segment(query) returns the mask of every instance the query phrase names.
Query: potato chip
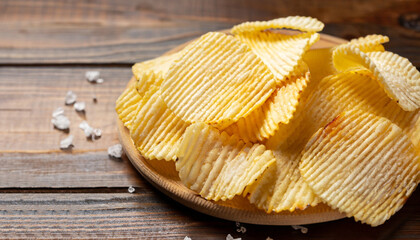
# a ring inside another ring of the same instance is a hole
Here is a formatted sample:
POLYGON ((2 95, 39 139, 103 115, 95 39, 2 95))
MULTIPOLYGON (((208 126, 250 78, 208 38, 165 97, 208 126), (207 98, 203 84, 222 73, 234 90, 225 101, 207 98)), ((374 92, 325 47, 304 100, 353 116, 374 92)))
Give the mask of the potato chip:
MULTIPOLYGON (((159 88, 153 85, 144 95, 138 104, 138 108, 136 110, 135 118, 133 119, 130 134, 134 143, 142 155, 147 158, 150 159, 164 160, 169 161, 177 159, 176 152, 182 140, 182 136, 189 124, 187 124, 169 110, 159 95, 159 88)), ((152 74, 149 76, 162 77, 160 74, 152 74)), ((150 80, 157 82, 162 80, 150 80)))
POLYGON ((372 52, 364 53, 352 45, 347 44, 339 47, 333 52, 333 59, 334 67, 339 71, 348 71, 360 69, 369 69, 373 74, 380 85, 391 99, 395 100, 405 111, 413 111, 420 108, 420 72, 405 58, 389 52, 372 52))
POLYGON ((244 118, 238 119, 240 120, 223 130, 231 135, 236 134, 243 140, 253 142, 261 141, 273 135, 278 128, 280 123, 287 124, 293 115, 299 102, 301 93, 305 88, 311 77, 306 65, 302 71, 298 76, 294 76, 284 82, 284 85, 276 88, 276 90, 268 100, 259 108, 253 111, 251 114, 244 118))
POLYGON ((231 36, 221 33, 212 32, 204 35, 184 49, 185 54, 173 64, 165 78, 161 88, 162 97, 168 107, 178 116, 187 122, 202 122, 227 126, 234 122, 238 121, 240 117, 245 117, 264 103, 276 88, 275 78, 263 62, 243 43, 231 36))
POLYGON ((332 62, 332 52, 333 52, 332 48, 323 48, 319 49, 312 49, 307 51, 303 57, 303 61, 308 65, 311 76, 311 83, 315 84, 321 81, 325 77, 336 73, 335 69, 332 62))
POLYGON ((377 226, 383 223, 399 210, 416 187, 419 175, 420 163, 420 157, 416 155, 415 151, 410 141, 400 128, 385 118, 375 116, 375 115, 359 111, 352 111, 341 114, 323 128, 317 131, 305 147, 299 167, 302 176, 319 197, 333 208, 346 213, 349 217, 353 216, 356 220, 373 226, 377 226))
POLYGON ((235 36, 251 48, 262 60, 268 67, 276 77, 277 85, 281 85, 284 78, 296 72, 298 67, 302 60, 304 54, 315 42, 319 40, 319 34, 315 33, 307 33, 295 35, 287 35, 270 32, 247 32, 235 36))
POLYGON ((136 84, 136 89, 140 96, 144 96, 151 88, 154 88, 159 89, 162 83, 164 78, 164 74, 160 72, 149 71, 145 70, 144 72, 138 72, 138 80, 136 84))
POLYGON ((297 208, 302 210, 309 206, 315 206, 322 201, 314 194, 314 193, 307 183, 301 178, 298 167, 299 161, 298 157, 299 157, 301 149, 300 144, 296 145, 292 144, 286 144, 273 151, 276 160, 276 164, 272 166, 252 185, 246 189, 244 195, 248 194, 249 201, 259 208, 264 210, 268 213, 273 212, 280 212, 286 210, 293 211, 297 208))
POLYGON ((177 154, 179 159, 176 163, 176 168, 179 173, 180 179, 184 185, 195 191, 208 200, 226 200, 242 193, 245 187, 256 181, 259 177, 275 160, 272 152, 266 149, 264 145, 258 144, 245 143, 236 136, 230 136, 224 132, 221 133, 216 129, 204 123, 195 123, 188 127, 186 131, 180 147, 177 154))
POLYGON ((181 51, 168 55, 161 56, 156 58, 133 65, 132 70, 133 74, 138 81, 145 72, 151 73, 149 72, 153 72, 156 74, 163 73, 163 75, 168 72, 169 69, 172 63, 177 59, 182 56, 182 51, 181 51))
POLYGON ((231 33, 235 35, 240 34, 246 32, 256 32, 268 29, 278 29, 285 28, 292 29, 309 32, 317 32, 321 31, 324 27, 323 23, 316 19, 311 17, 293 16, 288 17, 275 19, 268 21, 262 21, 246 22, 235 26, 231 29, 231 33))
POLYGON ((137 103, 140 101, 141 97, 136 90, 135 85, 136 87, 136 83, 135 81, 131 81, 128 86, 125 90, 119 97, 116 102, 116 111, 119 117, 126 127, 129 129, 131 128, 131 122, 135 115, 135 111, 137 107, 137 103))
POLYGON ((374 34, 370 35, 351 40, 348 44, 350 44, 356 47, 361 51, 363 52, 380 51, 384 51, 384 48, 382 44, 385 43, 389 42, 389 38, 386 36, 374 34))

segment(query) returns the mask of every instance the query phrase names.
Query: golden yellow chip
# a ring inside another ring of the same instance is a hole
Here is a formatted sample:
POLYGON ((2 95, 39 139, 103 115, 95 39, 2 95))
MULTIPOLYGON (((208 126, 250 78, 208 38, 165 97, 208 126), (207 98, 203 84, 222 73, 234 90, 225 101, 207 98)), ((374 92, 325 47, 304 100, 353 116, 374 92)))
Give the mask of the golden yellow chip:
POLYGON ((386 36, 374 34, 370 35, 369 35, 355 39, 352 40, 348 43, 356 47, 361 51, 363 52, 380 51, 384 51, 384 48, 382 44, 385 43, 389 42, 389 38, 386 36))
POLYGON ((276 160, 276 164, 270 167, 257 182, 252 185, 245 190, 244 195, 248 195, 249 200, 259 208, 269 212, 293 211, 297 208, 302 210, 309 206, 316 206, 321 201, 303 179, 301 178, 298 167, 301 148, 299 143, 296 143, 299 145, 289 144, 284 145, 273 151, 276 160))
POLYGON ((144 96, 146 92, 147 92, 152 88, 154 88, 159 89, 162 83, 164 78, 164 74, 160 72, 149 71, 145 70, 144 72, 138 72, 138 80, 136 84, 136 89, 140 96, 144 96))
POLYGON ((181 51, 168 55, 166 55, 159 57, 133 65, 132 70, 133 74, 136 78, 138 81, 142 77, 144 73, 149 72, 154 72, 155 74, 162 73, 163 73, 163 75, 167 73, 172 63, 177 59, 182 56, 182 51, 181 51))
POLYGON ((238 119, 240 120, 223 130, 231 135, 236 134, 243 140, 253 142, 261 141, 272 136, 279 127, 279 123, 288 124, 289 120, 292 118, 300 99, 301 92, 305 89, 310 79, 310 74, 306 66, 298 76, 293 76, 289 79, 286 80, 282 86, 276 88, 276 90, 268 100, 259 108, 253 111, 251 114, 244 118, 238 119))
POLYGON ((161 91, 162 97, 168 107, 178 116, 187 122, 202 122, 227 126, 250 114, 254 110, 263 104, 275 89, 276 85, 275 78, 263 62, 243 43, 231 36, 221 33, 212 32, 204 35, 186 47, 181 58, 172 65, 162 84, 161 91))
POLYGON ((287 35, 270 32, 246 32, 237 35, 236 37, 251 48, 262 60, 272 72, 276 78, 277 86, 281 85, 284 78, 297 72, 299 64, 301 64, 304 54, 315 42, 319 40, 319 34, 315 33, 306 33, 295 35, 287 35))
POLYGON ((316 19, 311 17, 293 16, 288 17, 275 19, 268 21, 262 21, 246 22, 235 26, 231 29, 231 33, 235 35, 240 34, 246 32, 255 32, 264 30, 269 29, 278 29, 285 28, 292 29, 309 32, 317 32, 321 31, 324 27, 323 23, 316 19))
MULTIPOLYGON (((177 160, 176 152, 181 142, 182 136, 189 124, 187 124, 169 110, 159 95, 159 88, 153 85, 144 95, 138 104, 136 111, 135 118, 133 119, 130 134, 135 145, 143 156, 149 159, 166 160, 166 161, 177 160)), ((161 77, 161 75, 156 75, 152 74, 152 76, 161 77)))
POLYGON ((318 196, 332 207, 346 213, 349 217, 353 216, 356 220, 375 226, 382 224, 400 209, 410 195, 416 188, 419 175, 420 161, 410 141, 400 128, 387 119, 359 111, 342 113, 326 126, 318 130, 305 147, 299 167, 302 176, 318 196))
POLYGON ((188 127, 185 133, 177 154, 179 159, 176 163, 176 168, 183 184, 198 193, 203 197, 209 200, 226 200, 242 193, 245 187, 255 182, 268 167, 275 162, 272 152, 267 150, 264 145, 245 143, 236 136, 230 136, 224 132, 221 133, 216 129, 204 123, 195 123, 188 127))
POLYGON ((324 48, 318 49, 308 50, 305 54, 303 58, 304 62, 308 65, 311 76, 311 83, 316 84, 320 81, 325 77, 336 73, 335 69, 332 62, 332 48, 324 48))
POLYGON ((136 90, 136 83, 135 81, 131 81, 128 86, 124 91, 119 97, 116 102, 116 111, 119 117, 126 127, 129 129, 131 128, 131 123, 134 118, 137 105, 141 98, 141 97, 136 90))
POLYGON ((366 69, 370 70, 377 80, 380 86, 381 86, 391 99, 395 100, 405 111, 412 111, 420 108, 420 72, 406 59, 390 52, 372 52, 364 53, 354 46, 350 44, 345 44, 336 49, 333 54, 333 59, 334 67, 339 71, 350 71, 360 69, 366 69))

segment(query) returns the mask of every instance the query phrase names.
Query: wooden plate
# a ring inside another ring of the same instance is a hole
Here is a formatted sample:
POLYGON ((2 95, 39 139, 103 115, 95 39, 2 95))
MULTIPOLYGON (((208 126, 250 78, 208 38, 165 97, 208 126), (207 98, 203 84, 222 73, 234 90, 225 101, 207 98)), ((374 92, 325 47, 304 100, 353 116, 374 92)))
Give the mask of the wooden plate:
MULTIPOLYGON (((219 218, 245 223, 271 225, 295 225, 316 223, 330 221, 340 219, 345 217, 345 215, 333 210, 323 203, 315 207, 309 207, 304 210, 297 210, 293 212, 286 211, 278 213, 274 213, 268 214, 263 211, 258 209, 245 198, 238 196, 231 200, 214 202, 206 200, 184 186, 181 182, 176 171, 174 162, 170 162, 154 160, 151 161, 147 160, 140 155, 132 141, 128 130, 118 118, 119 138, 125 152, 132 163, 145 179, 166 195, 184 205, 197 211, 219 218)), ((311 49, 315 49, 331 47, 345 42, 345 40, 330 36, 321 34, 321 39, 311 49)), ((182 44, 165 54, 169 54, 178 51, 183 48, 186 44, 182 44)), ((134 77, 131 81, 135 81, 134 77)))

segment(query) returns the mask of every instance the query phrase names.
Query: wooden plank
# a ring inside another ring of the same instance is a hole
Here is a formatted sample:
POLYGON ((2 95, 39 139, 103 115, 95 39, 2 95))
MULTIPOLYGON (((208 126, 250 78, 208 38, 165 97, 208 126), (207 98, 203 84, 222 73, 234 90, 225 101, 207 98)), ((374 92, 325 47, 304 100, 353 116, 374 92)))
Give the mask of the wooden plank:
POLYGON ((0 30, 0 64, 58 64, 81 63, 117 63, 130 64, 157 56, 177 45, 190 40, 206 32, 229 28, 234 24, 249 20, 261 20, 292 15, 306 15, 318 18, 327 24, 324 32, 347 39, 373 33, 389 35, 391 39, 388 49, 408 58, 418 67, 420 66, 420 32, 402 27, 399 23, 399 18, 405 14, 420 9, 420 2, 415 0, 369 1, 335 1, 315 0, 309 4, 304 0, 268 1, 237 0, 227 1, 221 0, 197 2, 193 0, 170 1, 160 0, 142 0, 124 1, 117 4, 113 1, 65 1, 43 0, 32 2, 21 0, 0 1, 0 30))
POLYGON ((92 68, 6 68, 2 67, 0 73, 0 188, 56 187, 116 187, 141 186, 143 183, 139 175, 126 158, 121 161, 110 160, 107 154, 107 148, 119 142, 117 133, 116 116, 114 108, 116 99, 123 90, 131 77, 131 68, 96 68, 104 79, 105 83, 93 85, 87 82, 84 77, 85 72, 92 68), (51 114, 58 107, 63 107, 71 122, 70 132, 66 133, 55 129, 51 123, 51 114), (72 106, 64 106, 64 96, 68 90, 74 91, 78 96, 78 101, 85 101, 87 105, 85 115, 77 114, 72 106), (103 130, 102 138, 94 141, 88 141, 78 126, 84 119, 92 126, 103 130), (59 149, 59 141, 70 134, 74 135, 74 148, 70 151, 63 151, 59 149), (95 92, 98 100, 95 104, 91 98, 95 92))
POLYGON ((238 232, 235 223, 203 215, 178 204, 160 193, 148 190, 137 189, 136 193, 132 194, 126 193, 91 194, 85 193, 62 193, 56 194, 42 193, 20 194, 10 193, 1 195, 0 202, 0 239, 18 238, 131 238, 182 239, 186 236, 196 239, 225 239, 227 234, 244 239, 265 239, 269 236, 274 239, 419 239, 420 231, 417 226, 420 222, 420 209, 417 203, 420 199, 419 191, 411 197, 404 208, 383 225, 375 228, 346 219, 327 223, 308 225, 308 234, 303 234, 299 231, 294 230, 289 226, 267 226, 243 224, 247 231, 243 234, 238 232))

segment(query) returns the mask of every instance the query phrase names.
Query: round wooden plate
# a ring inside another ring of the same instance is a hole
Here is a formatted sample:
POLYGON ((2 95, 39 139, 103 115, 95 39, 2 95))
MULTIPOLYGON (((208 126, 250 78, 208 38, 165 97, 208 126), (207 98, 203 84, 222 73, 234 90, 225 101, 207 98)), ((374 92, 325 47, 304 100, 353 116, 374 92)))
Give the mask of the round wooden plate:
MULTIPOLYGON (((238 196, 231 200, 214 202, 206 200, 198 195, 193 191, 184 186, 181 182, 176 171, 174 162, 170 162, 154 160, 148 160, 142 157, 136 148, 131 138, 128 130, 118 118, 118 129, 120 141, 126 154, 132 163, 145 179, 166 195, 184 205, 197 211, 219 218, 245 223, 271 225, 295 225, 316 223, 330 221, 340 219, 345 217, 345 215, 333 210, 323 203, 315 207, 309 207, 304 210, 297 210, 293 212, 285 211, 278 213, 272 213, 268 214, 264 211, 258 209, 245 198, 238 196)), ((311 49, 328 48, 347 41, 323 34, 321 34, 321 39, 311 49)), ((165 54, 169 54, 180 50, 187 44, 182 44, 165 54)), ((135 81, 134 77, 131 81, 135 81)))

